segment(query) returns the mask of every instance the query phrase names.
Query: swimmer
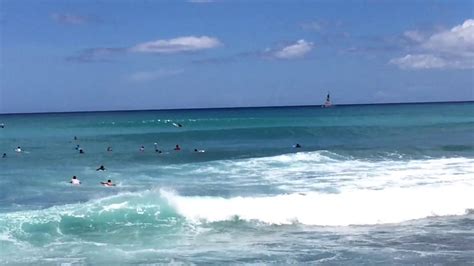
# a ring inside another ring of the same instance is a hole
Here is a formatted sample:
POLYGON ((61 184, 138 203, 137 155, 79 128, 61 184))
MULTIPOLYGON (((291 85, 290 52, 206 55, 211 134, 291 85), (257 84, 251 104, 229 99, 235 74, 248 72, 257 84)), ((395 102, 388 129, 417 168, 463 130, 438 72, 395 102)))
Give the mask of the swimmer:
POLYGON ((81 183, 79 179, 78 180, 76 176, 73 176, 70 182, 71 184, 76 185, 80 185, 81 183))
POLYGON ((174 149, 176 151, 180 151, 181 149, 179 145, 177 143, 174 149))
POLYGON ((22 152, 22 150, 20 146, 18 146, 15 150, 15 152, 20 153, 22 152))
POLYGON ((5 153, 3 153, 2 158, 6 158, 7 156, 7 154, 5 153))
POLYGON ((81 148, 79 148, 79 152, 80 154, 84 154, 85 153, 83 149, 81 148))
POLYGON ((293 148, 301 148, 301 145, 297 143, 298 144, 293 145, 293 148))
POLYGON ((4 122, 3 124, 2 122, 0 125, 0 128, 4 128, 5 126, 4 122))
POLYGON ((95 170, 98 171, 105 171, 106 170, 104 166, 102 164, 100 167, 95 170))
POLYGON ((75 148, 77 150, 81 149, 80 148, 80 145, 78 143, 75 148))
POLYGON ((158 145, 155 141, 154 146, 156 154, 157 153, 162 153, 162 151, 158 149, 158 148, 157 144, 158 145))
POLYGON ((108 187, 115 186, 117 185, 115 183, 114 185, 110 179, 108 180, 106 181, 108 182, 100 182, 100 184, 101 184, 108 187))
POLYGON ((202 150, 194 149, 194 152, 202 153, 206 151, 204 150, 202 150))
POLYGON ((110 146, 108 147, 107 148, 107 152, 112 152, 112 147, 110 146))
POLYGON ((144 152, 145 148, 143 145, 142 145, 139 150, 140 152, 144 152))

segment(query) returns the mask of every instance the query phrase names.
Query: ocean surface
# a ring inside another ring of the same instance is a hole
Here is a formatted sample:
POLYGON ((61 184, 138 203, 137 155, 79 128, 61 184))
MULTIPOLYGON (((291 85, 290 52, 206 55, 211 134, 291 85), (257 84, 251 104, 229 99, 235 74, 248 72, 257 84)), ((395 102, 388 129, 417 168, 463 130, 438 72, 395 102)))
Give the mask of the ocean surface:
POLYGON ((0 159, 0 264, 60 265, 175 264, 346 264, 405 264, 472 265, 474 261, 474 103, 445 103, 441 104, 374 105, 360 106, 260 108, 228 109, 0 115, 0 122, 6 125, 0 129, 0 153, 8 156, 0 159), (100 183, 110 178, 116 187, 104 187, 100 183), (81 180, 81 186, 68 183, 73 175, 81 180), (103 164, 107 171, 95 171, 103 164), (181 151, 173 150, 176 144, 180 145, 181 151), (80 155, 77 145, 85 152, 80 155), (20 145, 22 152, 14 151, 20 145))

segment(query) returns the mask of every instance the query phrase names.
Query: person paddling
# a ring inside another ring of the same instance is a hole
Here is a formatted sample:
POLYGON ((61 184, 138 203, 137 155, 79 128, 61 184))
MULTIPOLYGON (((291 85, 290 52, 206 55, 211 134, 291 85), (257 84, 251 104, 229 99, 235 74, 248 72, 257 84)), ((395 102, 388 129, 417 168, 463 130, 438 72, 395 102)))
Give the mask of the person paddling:
POLYGON ((70 182, 72 185, 80 185, 81 183, 79 179, 78 180, 76 176, 73 176, 70 182))
POLYGON ((115 186, 117 185, 115 183, 114 185, 110 179, 108 180, 106 181, 108 182, 100 182, 100 184, 101 184, 108 187, 115 186))

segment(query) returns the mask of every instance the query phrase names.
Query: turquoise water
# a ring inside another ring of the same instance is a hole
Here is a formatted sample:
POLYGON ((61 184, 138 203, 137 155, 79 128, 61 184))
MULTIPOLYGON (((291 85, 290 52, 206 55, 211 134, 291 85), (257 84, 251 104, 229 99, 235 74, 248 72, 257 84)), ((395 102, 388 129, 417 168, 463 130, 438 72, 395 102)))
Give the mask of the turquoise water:
POLYGON ((245 263, 364 264, 467 264, 474 260, 474 103, 433 104, 338 106, 333 108, 303 107, 196 110, 0 115, 0 122, 6 125, 0 129, 0 153, 6 153, 8 157, 0 159, 0 263, 45 265, 68 264, 137 264, 168 263, 205 264, 245 263), (98 183, 110 179, 118 186, 105 188, 98 183), (82 181, 79 187, 68 183, 74 174, 82 181), (86 152, 80 155, 75 145, 79 145, 86 152), (172 150, 177 143, 182 147, 180 151, 172 150), (103 164, 107 171, 95 171, 103 164), (21 153, 13 151, 19 146, 23 149, 21 153), (155 152, 154 142, 162 153, 155 152), (303 148, 292 148, 298 142, 303 148))

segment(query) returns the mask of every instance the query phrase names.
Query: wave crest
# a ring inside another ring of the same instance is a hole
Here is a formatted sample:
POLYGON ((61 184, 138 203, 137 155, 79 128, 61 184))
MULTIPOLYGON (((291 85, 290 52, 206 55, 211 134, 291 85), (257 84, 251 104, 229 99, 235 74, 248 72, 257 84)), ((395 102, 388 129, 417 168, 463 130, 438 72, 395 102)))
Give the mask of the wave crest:
POLYGON ((409 188, 393 188, 381 190, 364 190, 346 191, 336 194, 329 194, 315 192, 290 194, 262 197, 237 197, 231 198, 209 197, 184 197, 169 191, 161 190, 161 194, 177 212, 190 220, 197 222, 201 221, 212 222, 223 221, 237 218, 249 221, 253 220, 271 224, 286 224, 299 223, 309 225, 332 226, 363 225, 391 223, 396 223, 433 216, 458 215, 466 214, 467 210, 474 207, 474 187, 463 185, 450 185, 448 186, 437 186, 409 188))

